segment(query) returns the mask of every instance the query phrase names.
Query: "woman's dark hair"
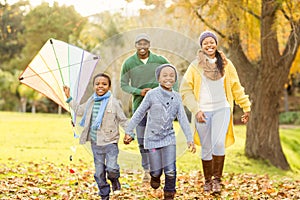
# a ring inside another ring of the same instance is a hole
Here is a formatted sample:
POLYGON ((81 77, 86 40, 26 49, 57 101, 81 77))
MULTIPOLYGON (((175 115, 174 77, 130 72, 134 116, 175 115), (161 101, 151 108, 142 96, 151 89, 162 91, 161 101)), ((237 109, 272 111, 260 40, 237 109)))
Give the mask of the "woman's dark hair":
POLYGON ((217 49, 216 54, 217 62, 216 60, 217 67, 223 77, 224 74, 224 69, 223 60, 221 56, 221 55, 217 49))
POLYGON ((108 79, 109 85, 110 87, 111 85, 111 79, 109 75, 104 73, 99 73, 95 75, 93 79, 93 85, 94 83, 96 78, 99 77, 104 77, 108 79))

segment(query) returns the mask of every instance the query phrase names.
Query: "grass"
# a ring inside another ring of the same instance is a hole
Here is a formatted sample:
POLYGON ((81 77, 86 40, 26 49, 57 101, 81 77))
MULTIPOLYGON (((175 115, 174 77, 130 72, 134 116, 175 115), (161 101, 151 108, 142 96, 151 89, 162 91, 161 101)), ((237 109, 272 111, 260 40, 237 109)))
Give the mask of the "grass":
MULTIPOLYGON (((67 115, 45 114, 16 113, 12 112, 0 112, 0 146, 1 144, 0 153, 0 164, 6 164, 10 162, 19 163, 33 162, 37 163, 47 161, 54 163, 58 165, 62 163, 70 163, 70 156, 72 156, 72 162, 77 163, 83 161, 93 164, 93 158, 88 144, 82 145, 78 145, 78 139, 74 138, 72 129, 70 123, 70 117, 67 115)), ((276 168, 264 161, 251 159, 247 158, 244 153, 245 137, 245 126, 235 126, 236 136, 236 143, 232 146, 226 149, 226 155, 224 173, 241 173, 266 174, 277 179, 287 176, 299 180, 300 178, 300 129, 281 129, 280 134, 283 149, 292 170, 288 171, 284 171, 276 168)), ((186 151, 186 143, 183 133, 179 131, 177 138, 177 169, 185 172, 201 169, 200 149, 198 147, 196 155, 186 151)), ((135 141, 131 144, 125 146, 122 142, 118 143, 120 148, 119 163, 122 169, 141 169, 140 164, 140 156, 138 152, 137 142, 135 141)), ((173 124, 178 130, 178 123, 173 124)), ((76 131, 80 132, 80 128, 76 131)), ((121 138, 124 136, 122 132, 121 138)))

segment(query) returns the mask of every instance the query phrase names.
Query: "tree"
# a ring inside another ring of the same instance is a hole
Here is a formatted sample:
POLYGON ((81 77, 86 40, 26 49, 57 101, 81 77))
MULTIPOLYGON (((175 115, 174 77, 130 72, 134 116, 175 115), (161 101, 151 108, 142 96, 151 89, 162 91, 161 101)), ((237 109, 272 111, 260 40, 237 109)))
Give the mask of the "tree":
POLYGON ((22 49, 23 45, 18 39, 18 35, 22 33, 24 30, 24 26, 22 25, 22 21, 24 17, 25 10, 24 7, 28 6, 28 2, 22 1, 19 2, 12 5, 10 5, 5 1, 4 3, 0 2, 0 14, 1 18, 0 25, 0 65, 1 69, 7 69, 7 64, 4 63, 6 63, 16 55, 20 53, 22 49))
POLYGON ((23 24, 25 27, 24 33, 20 35, 19 40, 23 42, 25 45, 22 51, 20 62, 15 67, 19 69, 24 69, 24 68, 36 54, 38 51, 49 38, 52 38, 68 42, 71 35, 76 38, 78 37, 82 29, 86 23, 87 19, 83 17, 75 11, 74 6, 59 6, 57 2, 54 2, 53 6, 50 7, 49 4, 44 2, 40 5, 32 9, 25 17, 23 24))
POLYGON ((284 88, 284 84, 287 83, 291 66, 299 48, 300 38, 300 22, 298 0, 255 0, 251 1, 243 0, 237 0, 233 1, 229 0, 214 1, 200 0, 191 2, 183 0, 176 5, 185 6, 194 10, 197 17, 210 29, 216 32, 222 40, 222 45, 224 50, 236 66, 242 82, 250 96, 252 103, 252 107, 251 118, 247 126, 246 145, 245 152, 248 157, 265 159, 277 167, 286 170, 290 168, 282 150, 279 135, 279 107, 284 88))

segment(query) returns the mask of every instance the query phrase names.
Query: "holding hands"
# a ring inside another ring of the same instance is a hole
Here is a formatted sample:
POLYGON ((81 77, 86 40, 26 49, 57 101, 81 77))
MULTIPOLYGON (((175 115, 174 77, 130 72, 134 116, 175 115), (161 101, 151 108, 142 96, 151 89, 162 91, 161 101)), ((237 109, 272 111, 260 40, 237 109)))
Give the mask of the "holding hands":
POLYGON ((133 139, 129 134, 125 134, 125 135, 123 140, 124 144, 128 145, 126 144, 130 144, 130 143, 133 139))

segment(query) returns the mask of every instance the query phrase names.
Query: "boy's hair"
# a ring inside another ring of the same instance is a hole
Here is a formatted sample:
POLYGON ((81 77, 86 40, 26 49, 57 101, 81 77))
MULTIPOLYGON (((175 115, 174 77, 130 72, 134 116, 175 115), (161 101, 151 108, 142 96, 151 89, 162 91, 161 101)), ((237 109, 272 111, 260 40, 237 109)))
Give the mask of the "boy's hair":
POLYGON ((111 79, 109 75, 105 73, 99 73, 95 75, 93 79, 93 85, 94 83, 96 78, 99 77, 103 77, 107 78, 109 82, 109 86, 111 86, 111 79))

